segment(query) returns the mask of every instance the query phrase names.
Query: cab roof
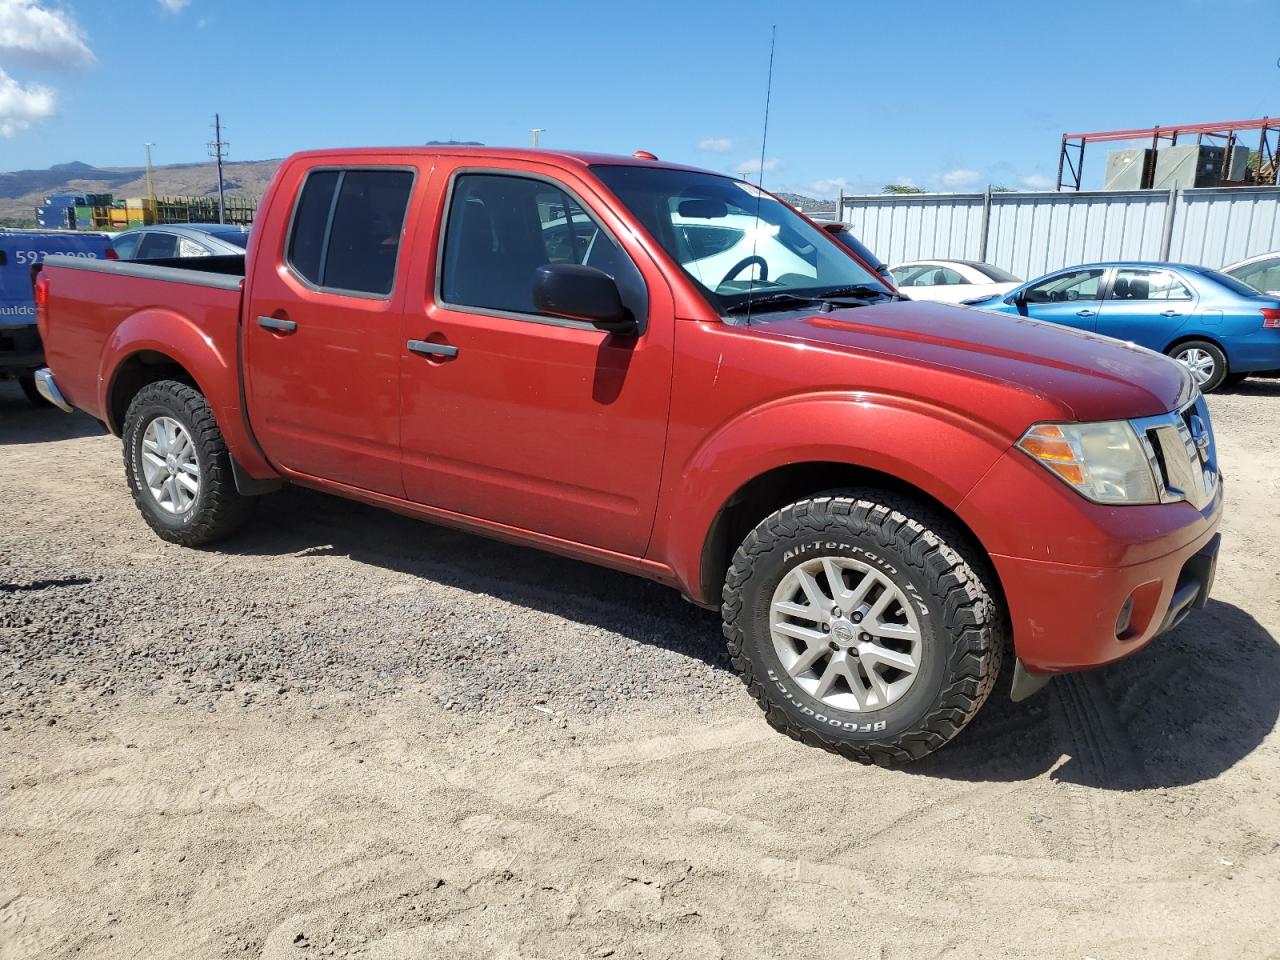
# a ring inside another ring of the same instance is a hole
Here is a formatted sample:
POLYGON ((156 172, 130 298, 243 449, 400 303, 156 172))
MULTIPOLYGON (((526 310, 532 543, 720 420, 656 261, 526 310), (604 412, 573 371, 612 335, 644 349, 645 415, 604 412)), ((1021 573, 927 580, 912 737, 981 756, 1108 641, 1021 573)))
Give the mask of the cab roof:
POLYGON ((359 159, 383 157, 388 155, 433 157, 440 156, 471 158, 477 160, 511 160, 583 168, 599 165, 654 167, 723 176, 729 175, 692 166, 631 156, 579 151, 563 151, 538 148, 472 146, 462 145, 422 145, 424 146, 339 148, 302 151, 291 155, 290 160, 323 160, 328 163, 341 158, 359 159))

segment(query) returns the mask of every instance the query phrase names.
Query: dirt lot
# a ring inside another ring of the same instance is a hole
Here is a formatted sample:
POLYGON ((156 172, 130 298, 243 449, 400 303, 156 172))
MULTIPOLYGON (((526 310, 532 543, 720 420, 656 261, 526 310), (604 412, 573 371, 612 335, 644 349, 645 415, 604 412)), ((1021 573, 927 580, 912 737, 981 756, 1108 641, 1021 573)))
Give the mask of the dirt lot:
POLYGON ((431 957, 877 957, 1280 957, 1280 552, 1280 382, 1252 382, 1210 401, 1229 486, 1224 549, 1211 606, 1133 660, 1093 674, 1059 679, 1026 705, 995 699, 955 744, 923 762, 896 772, 856 766, 773 734, 728 668, 714 618, 655 585, 296 490, 269 499, 249 532, 216 551, 191 551, 161 543, 140 522, 121 478, 119 444, 86 418, 30 409, 10 383, 0 390, 0 958, 431 957))

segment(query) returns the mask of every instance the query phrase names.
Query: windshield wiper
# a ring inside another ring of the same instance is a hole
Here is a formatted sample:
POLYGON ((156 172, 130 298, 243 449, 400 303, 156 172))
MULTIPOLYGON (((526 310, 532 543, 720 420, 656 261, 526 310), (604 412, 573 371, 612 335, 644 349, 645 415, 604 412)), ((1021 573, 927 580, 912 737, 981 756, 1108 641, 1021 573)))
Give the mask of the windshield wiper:
POLYGON ((901 295, 886 288, 864 284, 859 284, 822 291, 817 298, 827 300, 840 297, 851 296, 860 298, 875 297, 886 297, 895 301, 904 299, 901 295))
POLYGON ((801 296, 789 293, 779 293, 766 296, 745 299, 724 309, 726 313, 731 314, 752 312, 762 310, 774 309, 791 305, 799 305, 806 306, 813 303, 819 302, 824 298, 815 296, 801 296))

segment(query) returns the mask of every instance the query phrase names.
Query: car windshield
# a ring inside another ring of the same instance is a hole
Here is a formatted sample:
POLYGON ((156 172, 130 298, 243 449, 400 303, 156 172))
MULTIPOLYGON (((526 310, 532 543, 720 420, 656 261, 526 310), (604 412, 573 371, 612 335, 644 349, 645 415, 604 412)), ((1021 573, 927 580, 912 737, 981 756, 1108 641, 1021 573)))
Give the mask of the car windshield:
POLYGON ((217 230, 210 230, 206 231, 209 235, 222 242, 238 247, 242 249, 246 248, 249 238, 249 231, 236 228, 235 229, 217 230))
POLYGON ((981 273, 993 282, 1002 283, 1020 283, 1023 281, 1014 275, 996 266, 983 262, 972 262, 968 264, 981 273))
POLYGON ((1259 297, 1263 295, 1259 290, 1230 275, 1208 268, 1200 268, 1197 272, 1237 294, 1247 297, 1259 297))
POLYGON ((803 308, 806 300, 819 301, 825 296, 886 297, 893 296, 879 279, 839 249, 827 234, 783 204, 749 184, 719 175, 657 167, 602 165, 591 168, 704 293, 710 303, 721 313, 803 308))

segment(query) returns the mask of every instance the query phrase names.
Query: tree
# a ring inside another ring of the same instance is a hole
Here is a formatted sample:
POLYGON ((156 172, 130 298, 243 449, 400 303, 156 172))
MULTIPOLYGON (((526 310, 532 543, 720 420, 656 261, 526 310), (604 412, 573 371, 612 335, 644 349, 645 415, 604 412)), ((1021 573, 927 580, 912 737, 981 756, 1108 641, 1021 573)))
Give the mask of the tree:
POLYGON ((924 188, 914 185, 894 184, 885 184, 881 193, 888 194, 908 195, 921 194, 928 192, 924 188))
POLYGON ((990 186, 991 193, 998 193, 1015 192, 1014 189, 1001 185, 990 186))

